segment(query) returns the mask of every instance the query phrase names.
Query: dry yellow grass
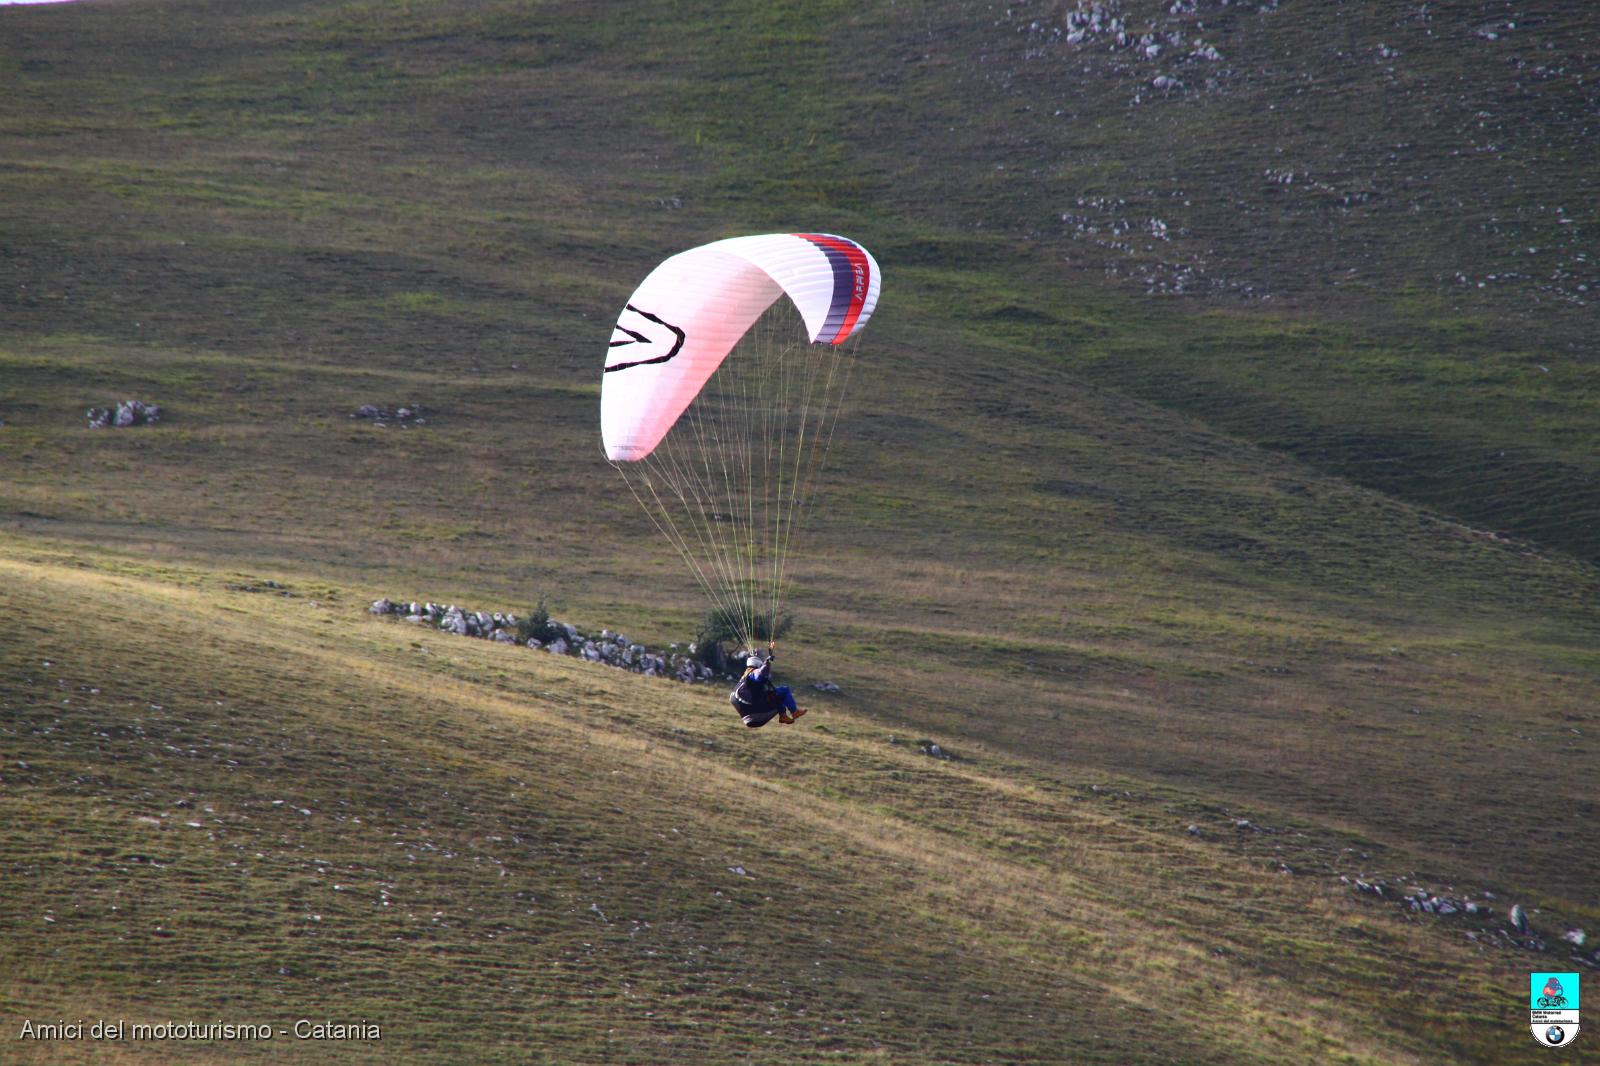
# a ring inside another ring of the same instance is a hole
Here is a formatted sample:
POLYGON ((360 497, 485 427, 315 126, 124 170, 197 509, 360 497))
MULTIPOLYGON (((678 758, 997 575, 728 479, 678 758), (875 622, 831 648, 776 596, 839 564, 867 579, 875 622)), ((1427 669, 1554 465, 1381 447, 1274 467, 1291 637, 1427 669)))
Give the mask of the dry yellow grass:
MULTIPOLYGON (((342 1050, 375 1061, 1390 1061, 1513 1062, 1543 1055, 1507 1015, 1526 967, 1575 964, 1561 932, 1598 926, 1600 573, 1594 566, 1596 385, 1583 307, 1540 299, 1582 281, 1587 171, 1572 121, 1589 89, 1548 65, 1593 37, 1578 5, 1488 42, 1465 6, 1398 23, 1379 5, 1214 6, 1203 17, 1237 79, 1130 106, 1144 65, 1035 34, 1036 5, 684 2, 630 5, 259 0, 250 4, 74 4, 0 12, 0 559, 0 1022, 20 1011, 367 1013, 393 1023, 384 1046, 342 1050), (785 679, 841 683, 795 730, 745 733, 714 694, 372 621, 364 602, 387 595, 522 612, 545 596, 561 618, 662 644, 690 639, 704 606, 597 453, 598 366, 616 309, 660 257, 718 236, 803 227, 845 231, 875 251, 887 278, 798 583, 785 679), (1546 950, 1509 946, 1501 917, 1426 919, 1340 885, 1341 874, 1526 906, 1546 950), (88 431, 82 409, 126 396, 161 402, 171 417, 146 431, 88 431), (1220 290, 1148 297, 1139 276, 1204 258, 1220 290), (420 432, 351 421, 356 405, 415 401, 440 413, 420 432), (1227 285, 1264 269, 1284 288, 1265 301, 1227 285), (1117 254, 1077 227, 1135 222, 1117 254), (1279 151, 1297 156, 1293 186, 1260 179, 1279 151), (963 757, 941 764, 914 753, 923 737, 963 757), (267 577, 292 586, 287 596, 238 591, 267 577)), ((238 1054, 311 1059, 327 1050, 283 1044, 238 1054)), ((119 1053, 217 1059, 199 1045, 119 1053)), ((1130 1, 1127 18, 1198 19, 1130 1)))
MULTIPOLYGON (((204 800, 231 791, 231 808, 213 802, 219 824, 278 793, 337 795, 364 821, 408 820, 404 808, 379 804, 401 763, 439 771, 413 784, 438 796, 503 791, 499 810, 463 809, 439 847, 480 847, 554 798, 594 813, 582 831, 614 856, 597 860, 595 886, 615 878, 626 886, 600 906, 610 920, 662 924, 702 909, 706 884, 636 879, 639 834, 692 835, 725 866, 748 864, 772 903, 734 935, 759 952, 798 935, 851 942, 847 954, 817 956, 838 978, 809 1004, 846 1015, 885 973, 937 986, 943 978, 904 941, 932 938, 956 961, 959 985, 935 994, 1031 1002, 1033 1054, 1097 1055, 1103 1040, 1128 1062, 1175 1047, 1193 1061, 1429 1062, 1427 1043, 1381 1023, 1370 998, 1348 996, 1340 975, 1361 972, 1444 993, 1468 974, 1499 974, 1501 962, 1468 951, 1422 927, 1380 917, 1321 882, 1286 877, 1185 835, 1087 804, 1072 780, 976 747, 964 762, 940 763, 888 742, 879 723, 843 708, 822 708, 794 730, 736 731, 720 693, 370 619, 356 590, 280 573, 296 596, 231 592, 229 575, 190 566, 156 569, 108 553, 63 553, 11 539, 0 567, 11 611, 28 618, 52 608, 82 621, 58 651, 36 637, 10 647, 7 675, 85 679, 100 675, 102 687, 152 685, 177 707, 218 696, 229 710, 186 727, 250 760, 253 744, 282 750, 293 771, 227 775, 205 768, 123 796, 67 775, 94 767, 62 748, 6 801, 13 819, 40 816, 46 794, 64 797, 52 825, 89 803, 97 820, 151 810, 170 840, 173 788, 204 800), (1121 1043, 1109 1018, 1154 1042, 1121 1043), (256 735, 270 722, 283 730, 281 746, 256 735), (22 657, 51 653, 50 668, 22 657)), ((10 1014, 85 1013, 78 989, 95 989, 106 1016, 227 1013, 218 986, 160 989, 139 978, 109 988, 90 959, 47 949, 50 934, 18 928, 30 908, 71 897, 73 876, 59 869, 7 905, 13 936, 4 1001, 10 1014)), ((428 983, 411 984, 411 950, 385 960, 383 990, 364 996, 396 1032, 383 1054, 407 1045, 406 1012, 427 1013, 428 983)), ((270 949, 246 935, 222 945, 206 925, 234 923, 245 901, 212 898, 184 935, 222 957, 270 949)), ((332 834, 319 845, 332 867, 367 866, 378 882, 403 879, 362 840, 332 834)), ((692 996, 660 990, 656 1008, 736 1036, 742 1027, 692 996)), ((510 982, 537 987, 550 960, 535 943, 496 962, 510 982)), ((635 957, 588 976, 598 984, 662 982, 658 963, 635 957)), ((56 860, 69 868, 90 856, 81 828, 61 825, 56 860)), ((134 699, 121 706, 53 712, 110 727, 140 709, 134 699)), ((388 922, 351 914, 341 919, 344 941, 380 940, 388 922)), ((621 1020, 601 1001, 566 1022, 592 1034, 621 1020)), ((481 888, 465 883, 425 906, 481 907, 481 888)), ((736 988, 771 970, 749 962, 701 994, 736 988)), ((162 890, 161 905, 181 911, 205 877, 162 890)), ((273 1048, 274 1061, 314 1061, 322 1050, 273 1048)), ((473 950, 447 937, 419 959, 473 950)), ((935 1039, 913 1055, 966 1057, 935 1039)), ((970 1037, 994 1040, 975 1004, 970 1037)), ((160 1061, 157 1050, 128 1048, 127 1061, 160 1061)), ((336 940, 324 964, 333 979, 342 963, 336 940)), ((574 905, 569 922, 592 924, 595 916, 574 905)), ((869 1044, 845 1038, 840 1051, 865 1052, 869 1044)), ((37 724, 45 710, 35 702, 23 719, 37 724)), ((517 937, 519 920, 506 916, 504 937, 517 937)), ((703 950, 690 934, 676 950, 703 950)))

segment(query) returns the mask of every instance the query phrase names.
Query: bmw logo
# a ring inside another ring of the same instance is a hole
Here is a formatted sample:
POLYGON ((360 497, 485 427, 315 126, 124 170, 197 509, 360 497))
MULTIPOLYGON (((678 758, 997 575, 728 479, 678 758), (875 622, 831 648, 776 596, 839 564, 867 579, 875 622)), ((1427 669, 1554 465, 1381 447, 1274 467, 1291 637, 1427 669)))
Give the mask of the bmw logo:
POLYGON ((1552 1025, 1547 1028, 1545 1035, 1548 1045, 1553 1046, 1561 1044, 1564 1040, 1566 1035, 1562 1026, 1558 1025, 1552 1025))

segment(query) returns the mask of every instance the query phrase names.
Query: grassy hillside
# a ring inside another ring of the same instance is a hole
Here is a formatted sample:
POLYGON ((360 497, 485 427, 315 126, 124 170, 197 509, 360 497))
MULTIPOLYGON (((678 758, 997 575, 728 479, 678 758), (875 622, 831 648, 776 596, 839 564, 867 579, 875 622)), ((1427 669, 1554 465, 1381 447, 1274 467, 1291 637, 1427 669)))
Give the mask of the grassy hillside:
MULTIPOLYGON (((1184 36, 1151 58, 1101 31, 1070 43, 1066 6, 410 3, 82 3, 0 14, 0 369, 0 796, 0 1018, 375 1019, 384 1040, 337 1049, 365 1061, 1534 1061, 1518 1000, 1528 970, 1594 966, 1600 633, 1593 352, 1587 328, 1593 169, 1582 158, 1594 29, 1575 4, 1497 30, 1488 4, 1398 19, 1355 5, 1109 5, 1128 27, 1184 36), (839 230, 874 249, 887 278, 798 590, 789 677, 842 685, 793 730, 740 731, 721 694, 371 620, 364 604, 385 595, 520 611, 546 595, 559 616, 658 643, 689 639, 704 605, 598 452, 596 367, 617 306, 658 257, 702 240, 772 227, 839 230), (168 420, 142 430, 88 430, 82 409, 127 396, 162 403, 168 420), (1396 900, 1415 888, 1485 903, 1484 915, 1425 916, 1396 900), (348 417, 359 404, 426 404, 427 426, 382 428, 348 417), (1507 936, 1509 903, 1529 909, 1534 936, 1507 936), (1506 280, 1512 253, 1555 258, 1506 280), (925 737, 962 757, 945 763, 917 753, 925 737), (1384 881, 1387 900, 1340 880, 1384 881)), ((125 1061, 323 1060, 328 1045, 112 1048, 125 1061)), ((12 1043, 1 1057, 83 1062, 85 1046, 12 1043)))
MULTIPOLYGON (((131 564, 117 557, 12 546, 4 571, 12 607, 31 619, 69 601, 82 616, 65 648, 47 627, 26 624, 7 655, 5 808, 7 1016, 374 1020, 382 1040, 339 1047, 353 1059, 427 1061, 881 1060, 1268 1061, 1407 1061, 1499 1055, 1498 993, 1522 960, 1365 908, 1325 879, 1291 879, 1171 825, 1181 792, 1092 788, 1082 770, 1026 764, 968 745, 963 761, 942 764, 890 739, 872 717, 830 708, 822 726, 745 741, 713 693, 361 618, 356 590, 288 579, 275 594, 221 572, 131 564), (1397 986, 1423 1004, 1402 1020, 1383 1008, 1397 986)), ((326 1046, 280 1042, 188 1048, 187 1061, 323 1060, 326 1046)), ((11 1044, 30 1061, 77 1061, 82 1048, 11 1044)), ((168 1047, 120 1048, 127 1060, 172 1061, 168 1047)))
POLYGON ((403 14, 358 4, 280 8, 156 5, 139 17, 105 8, 10 11, 9 69, 19 89, 1 110, 9 137, 7 269, 33 282, 19 297, 21 325, 52 332, 66 300, 72 323, 129 336, 327 353, 351 345, 400 359, 393 317, 435 322, 468 361, 557 341, 560 312, 604 317, 632 277, 616 265, 682 246, 682 236, 805 222, 850 228, 927 286, 960 292, 934 320, 1007 337, 1038 356, 1340 474, 1469 519, 1594 558, 1596 390, 1588 301, 1600 283, 1591 246, 1595 173, 1578 147, 1595 104, 1595 26, 1578 3, 1515 22, 1494 2, 1409 14, 1331 6, 1105 5, 1127 31, 1164 49, 1154 60, 1102 31, 1068 44, 1065 4, 1019 4, 979 14, 962 5, 627 5, 597 17, 589 4, 410 4, 403 14), (530 275, 560 275, 538 284, 544 318, 511 312, 530 275), (112 261, 72 253, 89 234, 112 261), (1185 88, 1151 90, 1153 78, 1177 78, 1185 88), (197 295, 216 311, 196 321, 197 295))

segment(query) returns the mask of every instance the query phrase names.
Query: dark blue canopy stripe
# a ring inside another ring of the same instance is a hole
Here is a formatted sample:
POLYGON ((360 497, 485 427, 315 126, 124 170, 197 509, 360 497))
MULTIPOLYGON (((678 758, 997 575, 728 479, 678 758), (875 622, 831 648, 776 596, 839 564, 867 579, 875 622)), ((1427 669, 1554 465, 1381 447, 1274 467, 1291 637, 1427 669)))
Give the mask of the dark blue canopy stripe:
MULTIPOLYGON (((834 274, 834 286, 830 307, 822 329, 815 340, 820 343, 835 341, 843 327, 849 312, 853 290, 854 276, 847 256, 841 251, 807 234, 795 234, 812 242, 827 258, 834 274)), ((843 237, 831 239, 843 241, 843 237)))

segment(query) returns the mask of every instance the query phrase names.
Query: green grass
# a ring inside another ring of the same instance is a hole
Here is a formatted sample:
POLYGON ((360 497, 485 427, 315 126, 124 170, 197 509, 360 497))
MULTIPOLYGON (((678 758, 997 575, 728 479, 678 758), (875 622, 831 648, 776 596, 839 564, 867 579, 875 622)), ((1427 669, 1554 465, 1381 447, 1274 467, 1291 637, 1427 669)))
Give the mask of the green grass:
MULTIPOLYGON (((1234 73, 1219 92, 1130 105, 1147 70, 1109 52, 1074 52, 1024 31, 1044 7, 632 4, 431 3, 0 8, 0 395, 0 865, 0 1018, 375 1018, 385 1039, 337 1051, 367 1061, 1513 1062, 1537 1054, 1513 1017, 1527 970, 1569 967, 1565 928, 1595 929, 1597 637, 1595 382, 1584 309, 1528 281, 1464 288, 1530 244, 1576 254, 1595 202, 1570 118, 1588 90, 1533 72, 1548 37, 1583 55, 1594 30, 1566 8, 1532 19, 1486 63, 1473 11, 1450 9, 1426 25, 1366 10, 1207 11, 1207 27, 1234 73), (660 644, 691 639, 706 606, 598 453, 596 367, 615 311, 651 263, 694 242, 771 227, 844 231, 874 249, 887 280, 795 593, 786 678, 840 683, 794 730, 739 731, 720 694, 374 621, 363 605, 384 594, 520 612, 544 597, 555 616, 660 644), (1425 920, 1350 891, 1341 874, 1497 897, 1494 920, 1425 920), (1063 226, 1060 214, 1169 221, 1172 239, 1109 248, 1063 226), (162 404, 168 421, 142 430, 88 430, 82 410, 127 396, 162 404), (1147 295, 1147 279, 1199 261, 1224 284, 1187 296, 1147 295), (1510 901, 1528 906, 1549 950, 1514 948, 1493 929, 1510 901), (360 404, 427 406, 427 427, 382 429, 348 417, 360 404), (1508 151, 1453 157, 1481 123, 1508 151), (1365 59, 1380 40, 1403 52, 1396 79, 1365 59), (1290 186, 1258 180, 1269 166, 1313 175, 1290 186), (925 736, 961 756, 942 763, 916 753, 925 736)), ((328 1046, 112 1048, 105 1061, 323 1061, 328 1046)), ((85 1062, 85 1046, 16 1044, 7 1032, 4 1060, 85 1062)))
MULTIPOLYGON (((204 569, 159 572, 89 552, 68 557, 13 542, 32 561, 5 564, 12 604, 31 617, 68 598, 83 610, 82 650, 54 651, 47 632, 28 626, 7 653, 7 851, 21 887, 7 899, 9 1010, 156 1019, 184 1016, 370 1018, 385 1028, 383 1043, 340 1048, 354 1058, 489 1061, 767 1057, 982 1059, 994 1054, 1127 1062, 1177 1049, 1190 1061, 1247 1061, 1332 1052, 1402 1061, 1430 1047, 1397 1030, 1374 1033, 1359 990, 1404 980, 1452 988, 1459 969, 1500 973, 1516 960, 1475 957, 1429 930, 1385 921, 1365 935, 1374 919, 1320 878, 1287 895, 1228 850, 1190 841, 1146 794, 1103 811, 1074 771, 1042 771, 978 747, 948 766, 889 743, 870 717, 819 707, 830 728, 735 744, 718 695, 363 618, 359 591, 282 579, 290 595, 263 597, 204 569), (1181 990, 1140 1024, 1169 1051, 1131 1042, 1100 1022, 1140 1008, 1151 981, 1181 990), (1294 989, 1295 1012, 1255 1005, 1261 987, 1294 989), (1259 1009, 1277 1025, 1246 1039, 1234 1021, 1259 1009)), ((273 1059, 308 1062, 324 1049, 278 1047, 273 1059)), ((1465 1052, 1486 1026, 1447 1038, 1465 1052)), ((170 1053, 128 1046, 129 1059, 170 1053)))

